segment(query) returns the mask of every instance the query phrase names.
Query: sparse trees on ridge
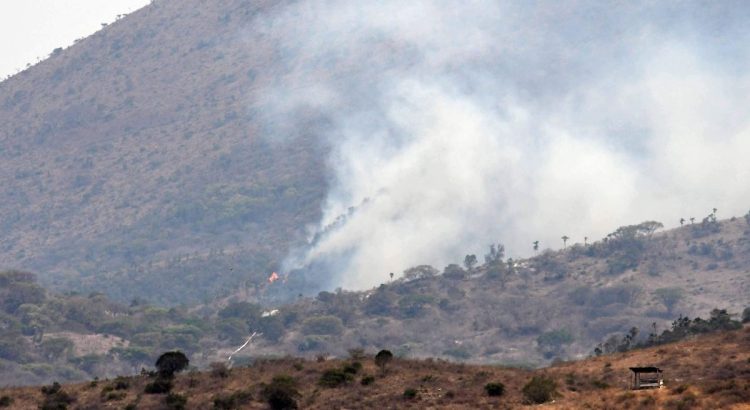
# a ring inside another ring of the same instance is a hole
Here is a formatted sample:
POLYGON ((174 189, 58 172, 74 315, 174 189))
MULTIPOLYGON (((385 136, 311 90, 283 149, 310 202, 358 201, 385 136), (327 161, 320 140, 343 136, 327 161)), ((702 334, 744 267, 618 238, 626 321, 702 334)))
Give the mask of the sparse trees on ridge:
POLYGON ((478 261, 476 255, 472 254, 468 255, 466 255, 464 261, 464 266, 465 266, 467 270, 471 271, 478 261))

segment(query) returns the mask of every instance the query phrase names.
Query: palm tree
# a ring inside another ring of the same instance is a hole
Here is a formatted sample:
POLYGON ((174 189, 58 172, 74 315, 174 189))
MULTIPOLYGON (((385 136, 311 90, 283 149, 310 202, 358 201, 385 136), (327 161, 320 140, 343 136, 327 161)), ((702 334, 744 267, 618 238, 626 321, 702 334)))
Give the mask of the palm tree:
POLYGON ((679 222, 681 227, 682 225, 683 227, 685 220, 684 218, 680 218, 679 222))
POLYGON ((564 248, 566 248, 567 240, 570 239, 567 235, 565 235, 560 238, 563 240, 564 244, 564 248))
POLYGON ((539 242, 538 240, 533 242, 533 249, 535 252, 538 251, 539 247, 539 242))
POLYGON ((694 217, 691 217, 690 219, 689 217, 691 224, 695 224, 694 223, 695 218, 694 217))
POLYGON ((587 242, 588 238, 587 236, 584 236, 584 246, 587 246, 587 242))

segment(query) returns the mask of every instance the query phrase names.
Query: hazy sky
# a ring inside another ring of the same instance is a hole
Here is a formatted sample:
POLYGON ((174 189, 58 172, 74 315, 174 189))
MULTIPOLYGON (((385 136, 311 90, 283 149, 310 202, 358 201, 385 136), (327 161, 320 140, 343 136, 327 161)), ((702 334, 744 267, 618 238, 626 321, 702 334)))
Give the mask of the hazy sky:
POLYGON ((150 0, 1 0, 0 5, 0 78, 4 78, 9 74, 14 74, 28 63, 36 63, 38 58, 47 56, 54 48, 70 46, 75 39, 88 36, 100 29, 103 22, 112 22, 118 14, 126 14, 146 5, 150 0))

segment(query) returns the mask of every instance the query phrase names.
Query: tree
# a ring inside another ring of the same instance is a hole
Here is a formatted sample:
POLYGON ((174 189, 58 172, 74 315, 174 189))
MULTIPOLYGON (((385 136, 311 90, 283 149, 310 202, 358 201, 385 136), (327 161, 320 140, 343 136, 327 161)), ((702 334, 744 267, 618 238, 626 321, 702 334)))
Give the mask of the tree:
POLYGON ((170 351, 162 354, 157 360, 155 364, 160 376, 168 378, 173 377, 174 373, 179 372, 187 368, 189 364, 189 361, 185 354, 180 351, 170 351))
POLYGON ((537 240, 533 242, 533 249, 535 252, 538 251, 539 247, 539 243, 541 243, 537 240))
POLYGON ((584 236, 584 246, 587 246, 588 244, 588 236, 584 236))
POLYGON ((561 239, 563 240, 564 244, 564 249, 566 246, 567 242, 570 238, 566 235, 563 235, 561 239))
POLYGON ((691 225, 694 224, 695 219, 694 217, 690 217, 689 219, 691 223, 691 225))
POLYGON ((384 374, 386 370, 387 365, 391 362, 393 358, 393 354, 388 350, 380 350, 376 355, 374 359, 376 365, 380 368, 382 373, 384 374))
POLYGON ((403 277, 407 280, 415 280, 419 279, 432 277, 438 274, 440 272, 433 267, 429 265, 421 265, 412 267, 404 271, 403 277))
POLYGON ((459 265, 455 264, 450 264, 444 268, 443 276, 450 279, 465 279, 466 273, 459 265))
POLYGON ((465 266, 467 270, 471 271, 473 268, 477 263, 477 259, 476 255, 472 254, 468 255, 466 255, 464 261, 464 266, 465 266))
POLYGON ((502 261, 504 257, 505 251, 504 245, 500 244, 494 245, 496 244, 491 244, 489 253, 485 255, 485 263, 489 265, 498 263, 502 261))
POLYGON ((685 221, 685 219, 684 218, 680 218, 679 222, 681 227, 684 225, 685 221))
POLYGON ((743 311, 742 316, 742 323, 750 323, 750 307, 746 307, 743 311))

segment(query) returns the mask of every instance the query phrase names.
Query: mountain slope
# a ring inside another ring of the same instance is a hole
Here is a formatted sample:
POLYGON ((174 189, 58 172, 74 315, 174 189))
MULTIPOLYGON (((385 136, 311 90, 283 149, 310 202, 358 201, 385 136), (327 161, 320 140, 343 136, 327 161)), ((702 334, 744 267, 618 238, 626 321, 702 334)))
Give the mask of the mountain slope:
MULTIPOLYGON (((516 261, 499 260, 466 270, 455 265, 446 267, 440 276, 438 270, 428 266, 409 268, 401 279, 366 292, 322 292, 314 299, 305 298, 296 303, 280 307, 279 320, 284 326, 284 333, 256 344, 250 351, 252 355, 288 354, 313 356, 324 352, 342 355, 351 347, 374 349, 387 345, 404 357, 441 357, 480 363, 519 363, 538 367, 556 358, 579 358, 589 355, 597 344, 615 336, 618 340, 633 327, 639 327, 642 340, 653 330, 659 333, 679 316, 707 318, 712 308, 726 309, 735 314, 748 307, 750 290, 750 230, 745 219, 717 221, 707 217, 706 223, 655 233, 653 222, 619 228, 604 240, 585 245, 577 244, 560 251, 546 251, 535 257, 516 261)), ((287 282, 270 285, 266 292, 297 286, 292 275, 287 282)), ((241 306, 244 297, 238 296, 230 306, 241 306)))
POLYGON ((275 6, 273 2, 249 2, 234 0, 211 1, 157 1, 0 84, 0 195, 5 199, 0 214, 0 267, 39 271, 42 280, 53 288, 103 291, 125 302, 137 296, 163 304, 194 303, 209 299, 246 282, 261 282, 285 255, 290 245, 305 240, 305 226, 320 219, 320 205, 327 188, 325 168, 326 144, 315 137, 315 128, 325 124, 308 124, 305 130, 289 128, 279 133, 272 120, 258 119, 266 95, 257 90, 284 79, 283 61, 272 44, 242 35, 253 16, 275 6))

